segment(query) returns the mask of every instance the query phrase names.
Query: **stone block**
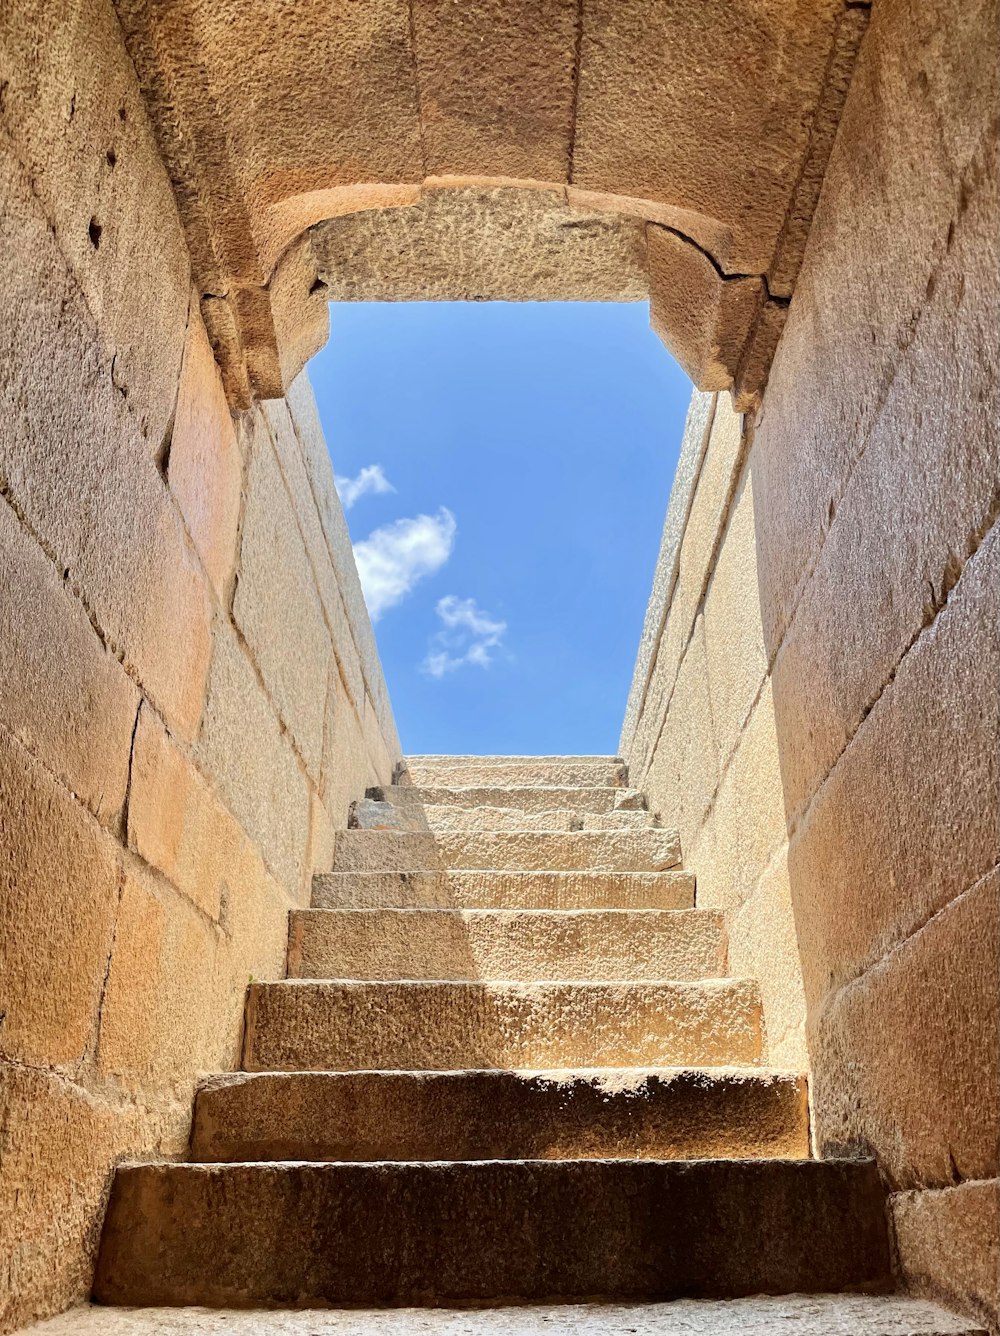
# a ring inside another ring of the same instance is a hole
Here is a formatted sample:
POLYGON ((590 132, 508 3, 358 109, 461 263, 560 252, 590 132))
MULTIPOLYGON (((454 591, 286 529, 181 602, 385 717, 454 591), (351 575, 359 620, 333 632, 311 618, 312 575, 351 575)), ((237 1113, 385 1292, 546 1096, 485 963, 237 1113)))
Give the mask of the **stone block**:
POLYGON ((323 766, 321 789, 324 805, 336 829, 347 829, 349 807, 369 787, 367 758, 362 726, 341 676, 338 665, 334 662, 331 671, 326 707, 323 766))
POLYGON ((96 633, 82 605, 70 593, 52 563, 7 505, 0 502, 0 717, 4 726, 105 824, 114 829, 120 821, 128 780, 131 738, 139 703, 139 692, 96 633))
POLYGON ((196 303, 192 303, 169 451, 168 481, 215 593, 222 604, 228 606, 227 591, 235 564, 241 502, 243 464, 230 411, 216 362, 196 303))
POLYGON ((331 642, 316 587, 315 575, 306 551, 293 506, 266 430, 255 432, 248 480, 233 617, 245 640, 277 712, 289 730, 313 779, 319 779, 322 752, 325 687, 331 652, 331 642))
POLYGON ((988 178, 979 181, 957 226, 910 345, 906 350, 831 523, 815 571, 806 586, 774 666, 774 691, 779 705, 786 803, 797 814, 822 782, 915 637, 942 604, 966 560, 976 548, 1000 506, 1000 454, 995 423, 1000 396, 995 331, 1000 323, 997 279, 990 248, 997 217, 996 163, 991 157, 988 178))
POLYGON ((689 5, 652 9, 640 0, 588 0, 583 11, 579 91, 572 174, 575 187, 668 202, 689 214, 685 231, 729 274, 762 274, 768 269, 806 153, 810 118, 802 114, 819 100, 840 9, 833 1, 732 5, 710 9, 689 5), (739 161, 743 169, 734 177, 732 163, 739 161))
POLYGON ((0 885, 4 890, 3 932, 0 937, 0 1055, 21 1063, 54 1066, 79 1062, 91 1046, 119 897, 119 873, 113 840, 69 793, 45 773, 6 732, 0 731, 0 885))
POLYGON ((917 639, 814 800, 790 843, 789 865, 807 997, 811 1007, 874 964, 996 864, 996 814, 1000 800, 996 739, 1000 733, 996 684, 1000 671, 1000 652, 995 631, 1000 590, 1000 530, 995 526, 975 557, 968 562, 945 607, 917 639))
POLYGON ((200 719, 209 646, 209 608, 204 578, 167 489, 123 395, 114 383, 112 359, 103 352, 92 320, 26 180, 16 172, 12 154, 0 154, 0 208, 7 242, 0 257, 0 287, 5 295, 0 318, 0 356, 6 372, 0 387, 0 409, 6 425, 0 445, 0 482, 18 512, 59 567, 69 588, 81 599, 109 647, 135 675, 175 729, 192 736, 200 719))
POLYGON ((199 766, 218 788, 219 794, 261 851, 264 858, 288 892, 298 897, 304 893, 309 832, 309 786, 290 744, 242 646, 226 623, 217 622, 204 723, 196 750, 199 766))
POLYGON ((906 1288, 912 1293, 939 1298, 944 1303, 978 1315, 992 1329, 996 1328, 1000 1305, 1000 1180, 964 1183, 938 1191, 916 1191, 894 1194, 889 1199, 890 1216, 893 1221, 899 1268, 906 1288))
POLYGON ((89 309, 113 370, 113 378, 153 452, 160 450, 173 411, 184 338, 190 281, 188 253, 174 198, 111 0, 13 0, 0 15, 0 83, 5 90, 0 116, 89 309))
POLYGON ((502 0, 477 0, 458 6, 442 6, 433 0, 417 0, 413 7, 414 40, 427 175, 522 178, 563 183, 568 175, 574 114, 578 12, 577 0, 533 0, 513 7, 502 0))
POLYGON ((157 1091, 173 1096, 183 1107, 190 1099, 195 1075, 209 1066, 211 1050, 213 971, 216 941, 212 925, 186 901, 140 868, 126 867, 100 1018, 96 1057, 97 1071, 131 1094, 142 1094, 148 1099, 157 1091))
POLYGON ((651 224, 646 233, 650 288, 650 320, 653 329, 699 391, 721 391, 732 387, 764 295, 762 279, 751 277, 725 278, 701 249, 675 231, 651 224))
POLYGON ((997 962, 1000 957, 1000 877, 995 872, 952 902, 872 969, 833 997, 812 1024, 813 1102, 817 1143, 822 1154, 842 1154, 848 1147, 877 1155, 883 1174, 894 1188, 945 1187, 954 1181, 994 1178, 998 1175, 997 1127, 1000 1122, 1000 1095, 995 1077, 1000 1061, 1000 1003, 997 991, 997 962))
POLYGON ((957 85, 974 90, 995 77, 995 62, 970 7, 916 0, 890 0, 874 7, 840 123, 786 325, 774 361, 755 440, 754 480, 765 638, 770 655, 777 649, 797 602, 802 581, 814 564, 852 469, 865 444, 903 350, 911 343, 969 187, 960 180, 966 170, 948 152, 948 139, 956 135, 977 146, 983 164, 995 151, 984 99, 970 93, 967 125, 955 121, 943 135, 940 97, 951 97, 956 108, 963 100, 944 76, 941 52, 948 51, 947 67, 963 70, 957 85), (916 40, 916 33, 934 33, 925 43, 916 40))
POLYGON ((128 845, 212 920, 218 921, 226 898, 239 889, 236 883, 248 840, 244 832, 192 764, 176 746, 148 707, 142 708, 134 741, 128 813, 128 845))

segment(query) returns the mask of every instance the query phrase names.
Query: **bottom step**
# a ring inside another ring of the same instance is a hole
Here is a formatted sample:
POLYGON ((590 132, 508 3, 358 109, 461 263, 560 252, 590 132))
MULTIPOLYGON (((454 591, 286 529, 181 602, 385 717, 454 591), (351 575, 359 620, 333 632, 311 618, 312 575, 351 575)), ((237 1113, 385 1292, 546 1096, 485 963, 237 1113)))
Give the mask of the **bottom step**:
POLYGON ((121 1167, 116 1175, 98 1262, 93 1297, 106 1304, 230 1306, 336 1304, 442 1305, 594 1298, 734 1297, 751 1294, 888 1288, 890 1266, 881 1182, 871 1162, 731 1161, 534 1161, 427 1163, 160 1164, 121 1167))

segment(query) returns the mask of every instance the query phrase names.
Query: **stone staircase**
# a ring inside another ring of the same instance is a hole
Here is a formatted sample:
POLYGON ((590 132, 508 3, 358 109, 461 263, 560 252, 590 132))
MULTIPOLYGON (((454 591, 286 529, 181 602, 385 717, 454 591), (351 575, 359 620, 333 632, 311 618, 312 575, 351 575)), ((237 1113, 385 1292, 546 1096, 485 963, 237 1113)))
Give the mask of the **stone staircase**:
POLYGON ((100 1253, 94 1296, 115 1305, 301 1306, 493 1305, 512 1300, 653 1299, 886 1290, 891 1274, 882 1189, 873 1164, 810 1160, 805 1079, 767 1069, 757 984, 727 977, 722 917, 694 906, 694 879, 682 869, 678 837, 649 812, 614 758, 412 758, 396 784, 355 805, 351 829, 339 835, 333 872, 316 878, 312 908, 291 914, 287 980, 250 985, 242 1073, 209 1079, 197 1095, 190 1162, 122 1166, 116 1176, 100 1253))

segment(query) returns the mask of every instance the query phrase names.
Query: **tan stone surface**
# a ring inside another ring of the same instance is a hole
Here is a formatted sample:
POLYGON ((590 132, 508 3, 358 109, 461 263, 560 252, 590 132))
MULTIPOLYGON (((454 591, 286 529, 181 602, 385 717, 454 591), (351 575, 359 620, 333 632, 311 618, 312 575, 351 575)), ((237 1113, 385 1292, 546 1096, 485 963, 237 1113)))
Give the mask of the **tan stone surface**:
POLYGON ((889 1203, 901 1273, 911 1293, 931 1295, 962 1311, 976 1314, 994 1330, 1000 1311, 1000 1180, 968 1182, 938 1191, 916 1191, 891 1195, 889 1203))
POLYGON ((373 789, 371 795, 377 801, 390 801, 402 807, 419 809, 426 806, 442 809, 452 805, 460 810, 487 807, 499 810, 505 808, 514 812, 533 813, 554 810, 567 810, 579 813, 609 813, 617 807, 616 799, 621 790, 587 787, 487 786, 448 787, 443 785, 425 787, 398 785, 373 789))
POLYGON ((720 980, 691 983, 488 984, 474 983, 329 983, 297 981, 252 985, 248 994, 246 1070, 366 1070, 468 1067, 680 1066, 753 1065, 760 1060, 761 1042, 758 989, 750 982, 720 980))
POLYGON ((893 0, 876 6, 858 61, 786 326, 771 374, 755 444, 755 507, 762 526, 760 552, 765 642, 773 653, 790 619, 803 577, 815 560, 851 469, 864 444, 904 350, 910 344, 964 205, 976 190, 981 168, 970 169, 972 151, 978 144, 981 164, 993 157, 996 63, 981 33, 996 26, 992 0, 964 6, 893 0), (948 151, 957 139, 964 147, 959 157, 948 151), (949 78, 947 70, 962 70, 961 78, 949 78))
POLYGON ((324 687, 331 654, 331 642, 293 505, 267 433, 262 429, 254 433, 233 616, 248 646, 272 701, 295 742, 313 779, 319 779, 323 740, 324 687))
POLYGON ((190 279, 188 253, 172 193, 111 0, 11 0, 0 15, 0 83, 5 89, 1 118, 101 334, 108 360, 113 359, 113 379, 153 451, 160 450, 173 412, 184 337, 190 279))
POLYGON ((209 613, 204 580, 174 508, 126 401, 113 382, 111 355, 102 350, 89 314, 26 181, 17 173, 10 155, 0 155, 0 208, 7 242, 0 257, 0 289, 5 293, 0 318, 0 357, 5 369, 0 395, 5 431, 0 446, 0 485, 61 568, 71 590, 78 592, 111 649, 133 669, 145 688, 178 730, 190 736, 200 719, 209 644, 209 613))
POLYGON ((576 832, 529 832, 447 831, 437 835, 388 831, 341 831, 337 837, 334 872, 410 871, 460 869, 505 870, 583 870, 617 872, 668 870, 680 864, 680 844, 676 831, 654 829, 642 831, 576 832))
POLYGON ((48 771, 58 777, 105 824, 114 828, 120 820, 128 779, 131 737, 139 702, 138 691, 95 632, 82 605, 67 591, 55 567, 6 504, 0 504, 0 718, 3 724, 48 771))
POLYGON ((626 1158, 667 1159, 809 1155, 805 1078, 766 1072, 601 1069, 584 1071, 313 1073, 229 1077, 206 1084, 198 1093, 192 1145, 193 1158, 199 1161, 294 1160, 320 1159, 341 1161, 626 1158))
POLYGON ((889 1274, 882 1191, 873 1165, 719 1160, 683 1163, 574 1161, 377 1165, 314 1164, 132 1167, 118 1172, 101 1250, 94 1297, 112 1303, 260 1303, 279 1293, 332 1303, 468 1302, 503 1295, 511 1298, 704 1296, 884 1286, 889 1274), (596 1239, 593 1222, 599 1211, 602 1227, 596 1239))
POLYGON ((578 7, 574 0, 535 0, 513 7, 500 0, 474 0, 461 6, 443 6, 432 0, 416 0, 412 12, 425 167, 428 175, 469 175, 563 181, 568 174, 574 117, 578 7))
POLYGON ((365 799, 352 805, 349 826, 358 828, 408 830, 412 831, 485 830, 593 831, 655 828, 659 824, 654 814, 643 810, 617 810, 598 814, 570 809, 542 810, 527 812, 511 807, 483 807, 471 809, 451 805, 431 805, 424 807, 365 799))
POLYGON ((119 895, 119 874, 113 841, 81 805, 45 773, 6 732, 0 731, 0 884, 3 888, 3 931, 0 935, 0 1056, 26 1063, 57 1066, 80 1061, 92 1042, 119 895))
POLYGON ((169 1336, 218 1336, 399 1336, 426 1333, 450 1336, 608 1336, 626 1332, 649 1336, 770 1336, 777 1324, 786 1336, 842 1336, 846 1329, 854 1336, 985 1336, 984 1328, 923 1301, 892 1296, 850 1295, 795 1295, 731 1300, 679 1300, 663 1304, 609 1305, 592 1303, 555 1306, 546 1304, 490 1310, 398 1309, 331 1311, 254 1311, 163 1308, 79 1308, 51 1322, 31 1336, 169 1336))
POLYGON ((568 207, 563 192, 506 188, 426 189, 419 203, 408 208, 354 213, 320 225, 312 234, 313 248, 332 300, 646 300, 649 291, 643 223, 610 213, 568 207))
POLYGON ((617 788, 623 786, 627 777, 626 769, 617 757, 561 757, 529 756, 522 757, 454 756, 410 756, 403 759, 404 782, 416 785, 507 786, 595 786, 617 788))
POLYGON ((836 1153, 849 1146, 876 1153, 892 1188, 944 1187, 957 1180, 996 1178, 999 1171, 996 1127, 1000 1124, 1000 1098, 995 1077, 1000 1063, 1000 1002, 997 990, 997 962, 1000 957, 1000 875, 993 873, 947 906, 880 963, 831 999, 813 1024, 813 1101, 817 1143, 822 1153, 836 1153))
POLYGON ((190 905, 148 874, 129 868, 125 873, 101 1007, 96 1056, 97 1071, 133 1093, 172 1089, 180 1100, 189 1097, 193 1075, 209 1063, 215 939, 211 924, 190 905))
POLYGON ((472 908, 626 908, 681 909, 693 907, 695 884, 692 874, 678 870, 658 873, 617 873, 582 871, 515 871, 466 870, 434 872, 334 873, 313 879, 313 906, 320 908, 441 907, 472 908))
POLYGON ((192 304, 169 449, 168 481, 218 599, 228 606, 227 591, 235 564, 243 477, 243 463, 223 386, 196 302, 192 304))
POLYGON ((691 979, 719 977, 726 972, 721 916, 699 911, 404 910, 339 911, 307 910, 292 914, 289 932, 289 976, 307 978, 540 980, 691 979))
POLYGON ((1000 790, 996 741, 1000 731, 996 685, 1000 668, 995 631, 999 585, 1000 533, 995 527, 955 586, 945 608, 916 641, 816 799, 790 847, 789 866, 807 998, 813 1006, 875 962, 994 866, 996 859, 996 819, 1000 790))
POLYGON ((309 824, 309 785, 243 650, 232 631, 217 623, 204 724, 196 752, 200 768, 217 785, 221 797, 257 845, 287 891, 300 898, 304 893, 309 824))

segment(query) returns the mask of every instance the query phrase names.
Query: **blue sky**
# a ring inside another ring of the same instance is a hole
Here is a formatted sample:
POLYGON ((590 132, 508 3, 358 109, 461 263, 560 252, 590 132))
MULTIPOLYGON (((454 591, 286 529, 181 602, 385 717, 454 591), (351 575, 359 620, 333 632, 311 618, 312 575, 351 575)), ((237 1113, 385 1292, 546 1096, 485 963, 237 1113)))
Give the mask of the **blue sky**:
POLYGON ((357 555, 403 747, 409 753, 614 753, 617 744, 691 386, 649 327, 645 303, 338 303, 331 306, 331 338, 309 369, 357 555))

